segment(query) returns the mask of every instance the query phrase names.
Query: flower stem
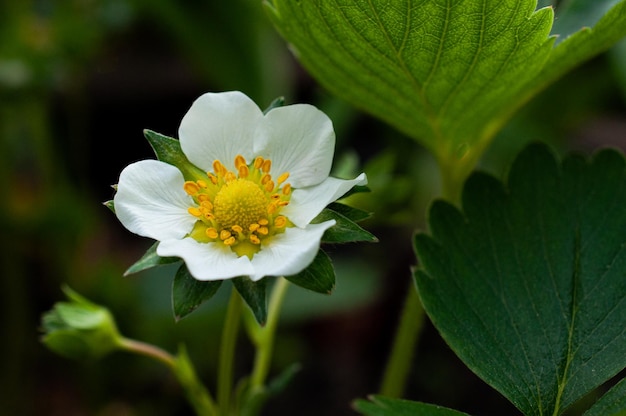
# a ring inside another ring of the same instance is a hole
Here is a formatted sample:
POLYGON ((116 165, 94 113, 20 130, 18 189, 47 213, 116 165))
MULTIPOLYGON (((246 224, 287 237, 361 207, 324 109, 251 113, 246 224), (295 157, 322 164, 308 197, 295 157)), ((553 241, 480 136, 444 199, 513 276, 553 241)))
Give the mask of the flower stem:
POLYGON ((256 345, 256 352, 254 368, 251 377, 250 386, 253 391, 259 389, 263 389, 269 370, 274 344, 274 338, 278 322, 280 315, 280 311, 289 283, 285 278, 277 278, 276 282, 273 288, 268 309, 268 319, 266 325, 258 331, 257 336, 252 337, 256 345))
MULTIPOLYGON (((390 397, 399 397, 403 395, 407 379, 424 319, 425 313, 412 278, 407 291, 404 305, 388 361, 383 376, 379 394, 390 397)), ((440 168, 442 184, 442 196, 450 202, 456 204, 460 202, 462 186, 466 178, 475 164, 480 151, 466 153, 462 158, 454 157, 438 158, 438 163, 440 168)))
POLYGON ((220 361, 218 371, 217 396, 218 407, 224 415, 228 414, 230 406, 230 401, 233 382, 233 366, 238 332, 242 309, 242 301, 238 292, 233 288, 227 310, 225 323, 222 334, 220 349, 220 361))
POLYGON ((219 416, 214 402, 210 394, 202 384, 198 378, 184 348, 182 346, 178 356, 174 356, 159 347, 139 341, 127 338, 121 338, 118 345, 123 350, 155 359, 167 365, 174 374, 183 388, 189 403, 193 408, 198 416, 219 416))
POLYGON ((120 348, 127 351, 155 359, 167 365, 170 369, 174 370, 176 366, 176 357, 164 350, 154 345, 127 338, 121 338, 119 341, 120 348))
POLYGON ((387 364, 381 385, 380 394, 389 397, 402 397, 413 358, 415 345, 416 345, 423 322, 424 312, 419 298, 412 281, 407 292, 404 306, 389 360, 387 364))

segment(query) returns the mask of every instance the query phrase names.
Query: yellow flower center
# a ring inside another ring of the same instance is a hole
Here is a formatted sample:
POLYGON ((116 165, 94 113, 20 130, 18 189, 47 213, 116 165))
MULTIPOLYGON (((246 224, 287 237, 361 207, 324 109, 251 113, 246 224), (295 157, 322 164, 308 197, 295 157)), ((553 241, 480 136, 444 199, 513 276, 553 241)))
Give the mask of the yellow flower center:
POLYGON ((285 228, 294 226, 285 216, 280 214, 281 209, 288 204, 291 196, 291 185, 285 182, 289 175, 288 171, 279 175, 275 183, 270 174, 271 160, 258 157, 249 165, 242 156, 238 155, 235 159, 236 173, 227 170, 219 160, 213 162, 213 172, 207 172, 207 179, 185 182, 183 188, 188 195, 192 196, 194 203, 187 211, 198 219, 189 236, 203 243, 216 242, 232 250, 239 256, 245 255, 250 258, 261 249, 263 243, 274 235, 284 232, 285 228))

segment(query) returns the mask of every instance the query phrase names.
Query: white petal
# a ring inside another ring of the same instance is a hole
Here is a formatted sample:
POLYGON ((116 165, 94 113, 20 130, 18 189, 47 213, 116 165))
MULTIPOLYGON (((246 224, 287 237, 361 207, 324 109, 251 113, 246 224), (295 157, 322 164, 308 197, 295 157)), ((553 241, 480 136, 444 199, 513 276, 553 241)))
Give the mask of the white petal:
POLYGON ((265 243, 260 251, 254 255, 251 261, 254 271, 250 276, 251 280, 256 281, 265 276, 289 276, 298 273, 311 264, 319 249, 321 238, 325 230, 335 225, 335 221, 331 220, 318 224, 311 224, 304 228, 291 227, 286 229, 284 233, 275 236, 267 243, 265 243))
POLYGON ((183 190, 184 179, 180 171, 173 166, 156 160, 144 160, 129 165, 121 172, 117 189, 114 199, 114 204, 116 215, 122 224, 133 233, 158 240, 181 238, 191 230, 196 219, 189 214, 187 210, 193 201, 183 190))
POLYGON ((263 118, 263 113, 254 102, 243 93, 236 91, 220 93, 208 93, 201 96, 196 100, 183 118, 179 130, 179 136, 181 147, 186 156, 193 164, 206 171, 212 171, 213 160, 219 159, 229 170, 234 170, 234 159, 239 153, 250 162, 253 156, 253 142, 257 129, 263 118))
POLYGON ((218 243, 200 243, 193 239, 188 237, 181 240, 167 240, 160 243, 157 248, 157 254, 161 256, 173 256, 182 258, 192 276, 198 280, 206 281, 209 280, 219 280, 231 278, 244 275, 249 275, 253 273, 253 269, 248 258, 244 256, 239 257, 227 247, 218 243))
POLYGON ((288 181, 295 188, 315 185, 327 178, 332 164, 335 142, 335 136, 331 120, 322 112, 311 105, 303 104, 298 104, 275 108, 267 113, 259 130, 258 136, 255 142, 255 154, 271 159, 272 163, 271 174, 275 177, 285 172, 290 174, 288 181))
POLYGON ((281 212, 284 215, 298 227, 303 227, 319 214, 328 204, 335 201, 356 185, 363 185, 367 184, 367 176, 363 173, 353 180, 345 180, 329 177, 324 181, 318 185, 312 187, 294 190, 289 205, 285 206, 281 212))

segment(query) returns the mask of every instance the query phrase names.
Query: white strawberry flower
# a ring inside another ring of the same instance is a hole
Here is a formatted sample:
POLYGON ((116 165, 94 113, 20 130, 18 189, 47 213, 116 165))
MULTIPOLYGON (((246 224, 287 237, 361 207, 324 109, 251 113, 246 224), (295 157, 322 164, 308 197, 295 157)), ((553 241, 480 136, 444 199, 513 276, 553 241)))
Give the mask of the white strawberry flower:
POLYGON ((241 92, 206 93, 196 100, 182 120, 179 130, 180 148, 189 161, 207 175, 186 179, 177 167, 158 160, 144 160, 129 165, 121 172, 114 201, 115 213, 122 224, 132 233, 158 240, 157 255, 164 257, 178 257, 184 260, 191 275, 198 280, 221 280, 245 275, 256 281, 266 276, 291 276, 305 269, 315 259, 323 233, 335 224, 334 219, 314 225, 310 223, 328 204, 335 201, 356 185, 366 185, 365 173, 350 181, 329 177, 334 152, 335 136, 331 121, 326 115, 311 105, 299 104, 275 108, 264 114, 254 102, 241 92))

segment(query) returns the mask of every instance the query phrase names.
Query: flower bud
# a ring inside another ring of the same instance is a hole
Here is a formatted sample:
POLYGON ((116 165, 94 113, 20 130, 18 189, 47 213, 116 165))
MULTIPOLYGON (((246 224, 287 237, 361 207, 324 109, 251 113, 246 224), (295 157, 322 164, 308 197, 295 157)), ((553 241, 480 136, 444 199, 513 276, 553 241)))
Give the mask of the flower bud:
POLYGON ((70 302, 59 302, 55 304, 53 309, 42 316, 42 324, 44 332, 42 342, 49 348, 60 355, 76 359, 99 358, 119 348, 120 342, 122 338, 116 327, 114 319, 110 312, 105 308, 89 301, 67 287, 62 288, 70 302))

